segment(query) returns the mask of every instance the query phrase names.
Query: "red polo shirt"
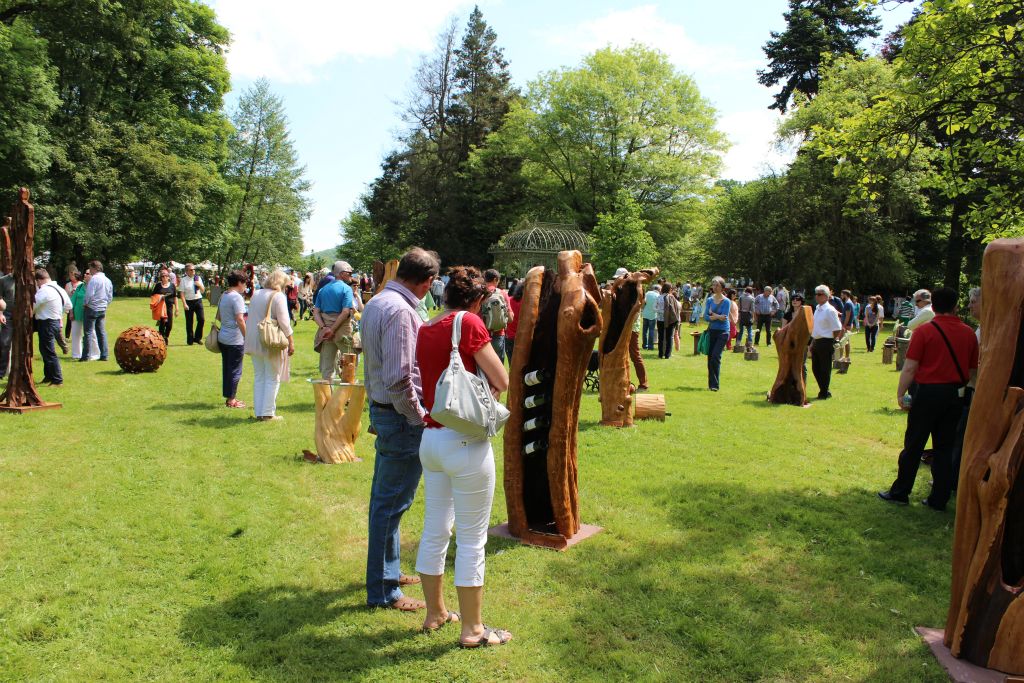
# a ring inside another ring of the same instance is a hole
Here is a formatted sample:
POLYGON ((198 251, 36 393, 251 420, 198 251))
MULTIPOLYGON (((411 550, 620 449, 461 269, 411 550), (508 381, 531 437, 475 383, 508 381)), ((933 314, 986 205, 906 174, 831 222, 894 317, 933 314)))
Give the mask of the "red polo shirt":
POLYGON ((974 331, 952 314, 937 314, 932 321, 920 326, 913 332, 906 358, 920 362, 914 381, 920 384, 959 384, 968 380, 971 370, 978 368, 978 343, 974 331), (962 381, 948 349, 935 325, 939 325, 949 341, 964 374, 962 381))
MULTIPOLYGON (((416 356, 419 368, 423 394, 423 404, 428 412, 432 409, 437 382, 450 361, 452 332, 455 313, 451 313, 431 324, 425 324, 420 327, 417 335, 416 356)), ((475 374, 478 369, 473 355, 490 343, 491 337, 481 318, 476 315, 468 314, 463 317, 459 347, 460 354, 464 367, 470 373, 475 374)), ((424 420, 429 429, 443 427, 428 416, 424 420)))

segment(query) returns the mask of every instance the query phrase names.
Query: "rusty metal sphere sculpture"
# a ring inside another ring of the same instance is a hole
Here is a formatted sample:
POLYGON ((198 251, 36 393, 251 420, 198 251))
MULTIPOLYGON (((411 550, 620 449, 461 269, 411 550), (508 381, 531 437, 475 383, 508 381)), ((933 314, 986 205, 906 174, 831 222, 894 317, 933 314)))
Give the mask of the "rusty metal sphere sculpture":
POLYGON ((146 326, 135 326, 127 329, 120 334, 116 341, 114 350, 116 361, 123 371, 130 373, 155 372, 165 361, 167 353, 167 347, 163 338, 157 330, 146 326))

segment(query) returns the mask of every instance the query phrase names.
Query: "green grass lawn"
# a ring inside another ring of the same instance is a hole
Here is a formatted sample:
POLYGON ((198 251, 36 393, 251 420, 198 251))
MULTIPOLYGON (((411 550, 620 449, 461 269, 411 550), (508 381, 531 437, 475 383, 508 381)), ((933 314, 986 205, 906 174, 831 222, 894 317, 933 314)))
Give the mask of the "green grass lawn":
MULTIPOLYGON (((457 628, 421 635, 421 616, 365 609, 364 576, 367 503, 373 464, 372 436, 360 437, 361 464, 316 467, 302 462, 301 449, 313 447, 312 390, 304 380, 316 373, 311 323, 299 324, 292 382, 280 390, 278 423, 255 423, 246 412, 222 407, 219 357, 185 343, 181 317, 165 365, 156 374, 126 375, 113 363, 64 364, 65 387, 40 390, 45 399, 63 401, 64 409, 0 418, 0 680, 390 680, 943 681, 945 677, 912 630, 915 625, 943 625, 947 605, 953 513, 940 514, 915 503, 926 494, 929 472, 923 467, 911 508, 888 506, 874 496, 894 478, 905 418, 895 408, 896 373, 855 336, 853 365, 848 376, 833 376, 834 399, 803 409, 764 402, 776 370, 774 350, 763 350, 759 363, 726 354, 720 393, 706 392, 705 359, 683 352, 663 361, 647 353, 652 392, 665 393, 671 418, 622 430, 600 427, 597 395, 584 393, 580 432, 580 497, 583 520, 605 530, 563 554, 492 539, 488 545, 485 619, 515 633, 511 645, 465 652, 456 648, 457 628)), ((107 318, 112 335, 150 318, 145 300, 118 299, 107 318)), ((421 492, 403 525, 403 567, 411 574, 423 516, 421 492)), ((498 439, 499 478, 491 522, 506 522, 498 439)), ((251 404, 252 368, 247 360, 239 397, 251 404)))

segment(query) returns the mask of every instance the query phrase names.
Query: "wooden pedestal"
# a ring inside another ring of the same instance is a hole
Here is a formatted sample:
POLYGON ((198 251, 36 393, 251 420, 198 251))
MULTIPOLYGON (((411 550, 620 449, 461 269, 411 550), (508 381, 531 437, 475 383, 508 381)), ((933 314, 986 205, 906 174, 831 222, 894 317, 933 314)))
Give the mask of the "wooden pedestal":
POLYGON ((658 394, 636 394, 633 396, 635 409, 634 414, 634 418, 638 420, 643 419, 652 419, 664 421, 666 414, 666 405, 664 395, 658 394))
POLYGON ((62 403, 44 402, 39 405, 32 405, 12 407, 13 406, 0 405, 0 413, 22 414, 33 411, 62 408, 62 403))
POLYGON ((699 355, 699 349, 698 351, 699 344, 699 340, 702 333, 698 331, 692 331, 691 335, 693 339, 693 355, 699 355))

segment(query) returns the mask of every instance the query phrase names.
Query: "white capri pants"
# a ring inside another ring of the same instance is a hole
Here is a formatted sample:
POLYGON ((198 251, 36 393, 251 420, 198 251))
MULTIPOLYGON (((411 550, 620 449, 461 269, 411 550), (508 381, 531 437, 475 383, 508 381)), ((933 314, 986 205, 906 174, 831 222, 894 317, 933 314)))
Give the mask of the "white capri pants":
POLYGON ((280 384, 273 364, 268 358, 255 354, 251 355, 254 372, 254 398, 253 405, 255 417, 274 416, 276 412, 276 400, 280 384))
POLYGON ((423 433, 420 448, 420 459, 423 467, 425 512, 424 528, 417 556, 416 569, 419 573, 434 576, 442 575, 453 524, 456 530, 455 585, 459 587, 481 587, 484 581, 485 547, 495 484, 495 466, 492 448, 488 440, 477 441, 448 428, 426 428, 423 433))

